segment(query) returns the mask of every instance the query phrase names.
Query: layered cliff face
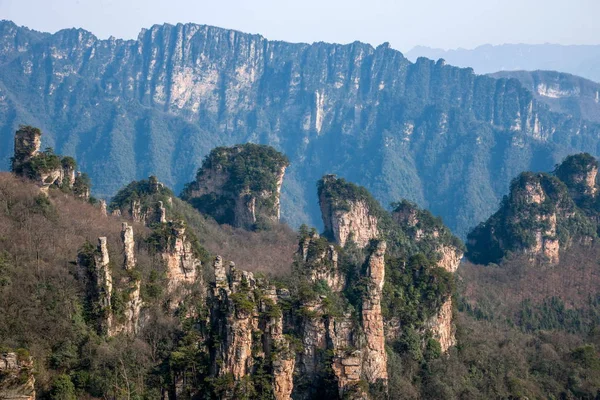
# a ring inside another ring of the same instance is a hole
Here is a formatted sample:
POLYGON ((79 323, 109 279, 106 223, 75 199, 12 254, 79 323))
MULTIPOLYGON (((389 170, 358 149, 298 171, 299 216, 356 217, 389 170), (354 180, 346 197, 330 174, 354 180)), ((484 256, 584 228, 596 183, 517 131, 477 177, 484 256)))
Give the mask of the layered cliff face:
POLYGON ((17 352, 0 353, 0 398, 8 400, 35 400, 36 398, 34 370, 32 358, 28 354, 17 352))
POLYGON ((355 242, 360 247, 365 247, 371 239, 377 238, 380 233, 378 227, 378 214, 381 208, 364 189, 350 185, 342 178, 338 179, 335 175, 326 175, 318 184, 318 195, 325 232, 341 246, 345 246, 348 240, 355 242))
MULTIPOLYGON (((288 155, 292 164, 282 188, 282 217, 296 225, 309 220, 313 226, 319 224, 318 210, 313 201, 315 190, 312 183, 326 173, 340 173, 366 187, 384 204, 406 197, 444 217, 447 224, 460 235, 490 214, 514 176, 522 170, 548 170, 562 157, 573 150, 596 152, 599 126, 570 116, 552 113, 517 81, 474 75, 472 69, 462 69, 420 58, 413 64, 386 44, 375 48, 358 42, 347 45, 316 43, 311 45, 269 41, 260 36, 195 24, 154 26, 141 32, 137 40, 100 40, 84 30, 64 30, 52 35, 33 35, 5 20, 2 27, 9 40, 1 39, 8 46, 0 80, 0 109, 3 132, 11 131, 24 119, 33 119, 46 128, 45 144, 77 157, 96 183, 97 197, 110 197, 122 185, 153 173, 178 191, 193 177, 204 156, 215 146, 249 142, 271 144, 288 155), (31 39, 13 42, 14 35, 23 35, 31 39)), ((7 168, 11 137, 1 135, 0 156, 7 168)))
POLYGON ((598 164, 596 160, 587 153, 567 157, 555 170, 553 175, 542 173, 523 173, 512 182, 509 196, 505 197, 498 212, 472 231, 468 238, 468 256, 472 261, 480 263, 498 262, 509 252, 519 252, 528 254, 533 258, 542 258, 553 264, 558 264, 561 251, 567 248, 575 241, 585 243, 589 243, 597 237, 597 186, 596 179, 598 164))
POLYGON ((215 149, 207 156, 197 174, 196 180, 188 184, 183 193, 182 197, 201 212, 214 218, 217 222, 247 229, 262 228, 279 221, 280 215, 280 197, 285 171, 289 163, 286 157, 271 147, 251 144, 245 144, 229 148, 221 147, 215 149))

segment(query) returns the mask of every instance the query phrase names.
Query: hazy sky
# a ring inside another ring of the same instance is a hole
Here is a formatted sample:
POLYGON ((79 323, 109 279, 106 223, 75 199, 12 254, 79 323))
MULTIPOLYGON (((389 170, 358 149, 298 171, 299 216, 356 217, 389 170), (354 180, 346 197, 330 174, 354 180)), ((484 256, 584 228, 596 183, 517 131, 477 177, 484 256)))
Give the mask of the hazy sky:
POLYGON ((212 0, 0 0, 0 19, 8 19, 37 30, 53 32, 63 28, 82 27, 101 37, 136 38, 141 28, 163 23, 191 22, 212 25, 260 34, 270 39, 307 42, 321 41, 346 43, 358 40, 376 45, 388 41, 394 48, 405 51, 417 45, 447 48, 465 47, 470 48, 483 44, 526 43, 600 44, 600 0, 367 0, 294 0, 212 0))

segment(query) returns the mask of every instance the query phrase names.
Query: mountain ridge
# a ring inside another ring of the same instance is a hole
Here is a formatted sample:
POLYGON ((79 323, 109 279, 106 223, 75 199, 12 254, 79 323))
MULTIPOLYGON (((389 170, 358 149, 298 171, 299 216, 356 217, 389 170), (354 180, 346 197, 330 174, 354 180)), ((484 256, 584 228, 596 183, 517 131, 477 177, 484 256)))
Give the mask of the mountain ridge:
POLYGON ((345 45, 317 43, 310 45, 268 41, 261 36, 191 24, 156 25, 142 33, 137 41, 100 40, 82 30, 64 30, 30 46, 9 62, 0 66, 4 78, 0 80, 1 159, 7 160, 10 137, 18 124, 26 121, 47 131, 45 144, 84 161, 94 183, 96 196, 109 197, 126 182, 153 175, 178 191, 192 179, 203 158, 215 146, 249 142, 272 145, 290 158, 291 163, 282 194, 282 217, 295 226, 305 222, 320 226, 313 182, 326 173, 342 173, 345 178, 366 186, 385 205, 405 197, 441 216, 459 236, 490 214, 513 176, 521 170, 545 170, 574 150, 597 153, 597 125, 550 111, 517 82, 474 75, 470 68, 461 69, 423 59, 413 64, 386 44, 375 47, 358 42, 345 45))
POLYGON ((434 59, 443 58, 451 64, 464 67, 471 66, 477 73, 484 74, 493 73, 498 71, 529 70, 554 70, 580 76, 600 83, 600 76, 597 72, 597 66, 600 62, 600 45, 564 45, 548 43, 536 44, 513 43, 498 45, 485 44, 469 49, 464 48, 448 49, 433 48, 425 46, 416 46, 405 53, 407 58, 415 60, 419 57, 425 57, 434 59))

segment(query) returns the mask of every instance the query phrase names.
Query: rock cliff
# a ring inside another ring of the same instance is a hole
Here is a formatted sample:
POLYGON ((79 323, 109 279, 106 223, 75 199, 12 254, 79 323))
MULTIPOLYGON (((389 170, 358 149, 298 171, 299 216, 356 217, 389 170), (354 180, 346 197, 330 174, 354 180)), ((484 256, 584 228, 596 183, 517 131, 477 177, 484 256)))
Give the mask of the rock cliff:
MULTIPOLYGON (((36 34, 9 21, 2 21, 0 41, 6 45, 0 66, 0 132, 12 132, 15 124, 34 115, 47 131, 44 144, 84 161, 100 198, 111 197, 123 184, 160 170, 160 179, 178 191, 193 177, 204 156, 214 147, 249 142, 270 144, 290 157, 291 166, 282 189, 282 216, 294 226, 306 221, 319 226, 319 210, 314 205, 314 181, 329 172, 338 173, 368 188, 383 205, 406 197, 442 216, 453 231, 464 236, 471 227, 491 214, 515 175, 524 170, 548 170, 569 152, 587 151, 597 155, 600 127, 576 116, 554 113, 516 80, 475 75, 470 68, 459 68, 422 58, 413 63, 386 43, 376 47, 357 42, 345 45, 325 43, 298 44, 267 40, 263 36, 196 24, 156 25, 143 30, 135 40, 101 39, 81 29, 67 29, 51 34, 36 34)), ((0 136, 0 165, 8 169, 12 137, 0 136)))
POLYGON ((380 240, 374 247, 367 262, 367 269, 366 276, 368 280, 367 285, 367 289, 362 304, 362 325, 366 342, 363 363, 363 374, 368 383, 375 383, 380 382, 387 384, 388 375, 387 372, 387 356, 385 348, 385 339, 383 318, 381 308, 382 296, 382 292, 385 279, 385 259, 386 243, 380 240))
POLYGON ((533 259, 542 259, 552 264, 557 264, 560 258, 560 252, 566 249, 574 242, 589 243, 597 237, 598 215, 596 178, 598 167, 597 161, 588 154, 584 153, 567 157, 555 170, 553 174, 524 172, 512 181, 509 195, 503 201, 499 210, 486 221, 475 228, 468 236, 468 256, 472 261, 480 263, 498 262, 509 252, 526 253, 533 259))
POLYGON ((192 243, 187 238, 185 224, 181 221, 172 221, 163 225, 167 236, 166 245, 161 254, 167 268, 168 290, 173 291, 182 286, 194 283, 202 275, 200 274, 201 262, 196 253, 192 243))
POLYGON ((164 186, 155 176, 151 176, 147 179, 138 181, 133 181, 119 191, 112 199, 109 208, 112 214, 117 215, 126 216, 135 222, 144 224, 148 226, 155 224, 162 224, 167 222, 167 210, 174 195, 172 191, 164 186))
POLYGON ((54 154, 53 150, 49 148, 40 153, 41 140, 42 132, 37 128, 29 126, 21 126, 16 132, 14 138, 14 155, 12 159, 11 169, 15 174, 26 177, 35 181, 40 187, 43 192, 47 194, 49 187, 54 186, 58 187, 66 191, 71 191, 77 196, 87 200, 89 199, 89 181, 87 176, 76 173, 76 163, 74 159, 70 157, 62 157, 54 154))
POLYGON ((334 175, 328 175, 319 180, 318 189, 319 203, 325 231, 333 239, 343 247, 349 239, 353 241, 360 247, 365 247, 371 239, 379 237, 378 217, 381 213, 380 207, 364 189, 347 183, 344 179, 339 179, 334 175))
POLYGON ((7 400, 36 400, 34 369, 34 365, 31 357, 23 353, 8 352, 0 354, 0 399, 7 400))
POLYGON ((215 149, 207 156, 197 174, 196 180, 187 185, 182 197, 203 213, 211 216, 220 223, 227 223, 233 226, 249 229, 261 228, 270 223, 278 223, 280 216, 280 197, 285 171, 289 163, 286 157, 271 147, 252 144, 246 144, 228 148, 220 147, 215 149))
MULTIPOLYGON (((438 267, 452 274, 456 273, 464 253, 464 245, 455 238, 447 227, 443 225, 441 219, 434 217, 429 211, 420 209, 413 203, 406 201, 402 201, 395 204, 392 219, 398 224, 414 243, 426 252, 430 252, 435 260, 438 267)), ((452 296, 447 296, 437 313, 426 322, 426 326, 432 331, 433 336, 440 344, 442 353, 447 352, 449 348, 456 344, 455 329, 453 322, 453 307, 452 296)))
POLYGON ((98 245, 95 249, 89 244, 83 246, 80 250, 77 263, 79 275, 86 283, 87 288, 86 299, 90 313, 88 317, 89 323, 95 327, 98 333, 109 337, 121 334, 132 336, 139 332, 143 303, 141 297, 141 280, 133 273, 136 266, 134 251, 133 230, 127 223, 123 223, 123 227, 121 235, 124 258, 122 268, 128 272, 116 281, 112 270, 106 236, 98 238, 98 245))
MULTIPOLYGON (((208 298, 211 330, 218 339, 210 350, 213 375, 220 377, 231 377, 238 387, 247 379, 256 386, 257 375, 264 370, 271 371, 269 386, 275 399, 280 400, 290 400, 294 387, 295 353, 291 347, 289 339, 284 335, 283 315, 278 302, 287 300, 289 292, 277 289, 264 282, 258 282, 251 273, 237 269, 232 262, 227 272, 220 255, 213 262, 215 278, 208 298)), ((233 398, 239 388, 232 388, 223 394, 225 398, 233 398)))

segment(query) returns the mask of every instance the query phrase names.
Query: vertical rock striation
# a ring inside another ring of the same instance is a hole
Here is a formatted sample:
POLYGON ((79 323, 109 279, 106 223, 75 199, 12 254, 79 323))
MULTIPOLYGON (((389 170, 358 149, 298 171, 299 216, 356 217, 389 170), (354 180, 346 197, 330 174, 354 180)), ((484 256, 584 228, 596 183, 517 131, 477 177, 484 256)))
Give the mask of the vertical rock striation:
POLYGON ((123 265, 126 270, 130 270, 134 268, 136 264, 136 260, 134 251, 135 243, 133 232, 133 226, 129 225, 127 222, 123 222, 122 225, 121 235, 121 239, 123 243, 123 252, 124 258, 123 265))
POLYGON ((383 319, 381 308, 382 292, 385 279, 385 261, 386 241, 378 241, 368 258, 366 276, 368 280, 367 285, 367 290, 363 299, 362 306, 362 322, 366 343, 363 361, 363 374, 368 383, 373 383, 382 382, 387 383, 388 376, 387 371, 387 355, 385 349, 385 339, 383 319))
POLYGON ((168 290, 173 291, 182 286, 194 283, 199 276, 201 263, 194 251, 191 241, 188 240, 186 233, 186 228, 183 221, 172 221, 164 225, 168 231, 167 247, 163 249, 162 257, 166 264, 167 268, 168 290))

